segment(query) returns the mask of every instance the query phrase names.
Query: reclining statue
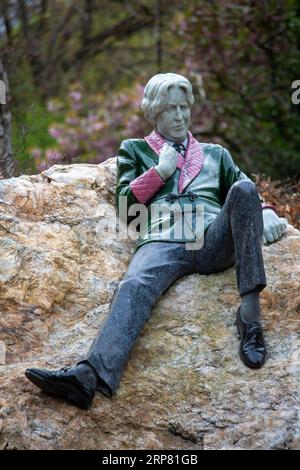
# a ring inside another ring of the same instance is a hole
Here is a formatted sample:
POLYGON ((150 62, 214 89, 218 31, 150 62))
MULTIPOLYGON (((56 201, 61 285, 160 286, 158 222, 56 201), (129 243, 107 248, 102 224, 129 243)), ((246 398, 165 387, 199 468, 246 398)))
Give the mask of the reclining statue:
POLYGON ((27 378, 44 391, 61 397, 70 403, 84 409, 88 409, 97 390, 110 397, 116 392, 133 345, 157 301, 175 280, 192 273, 209 274, 222 271, 235 264, 237 286, 241 300, 237 310, 236 323, 240 338, 240 357, 246 366, 259 369, 265 362, 267 354, 260 318, 259 293, 267 286, 262 251, 262 243, 272 243, 282 237, 286 229, 287 221, 276 214, 276 207, 264 203, 257 191, 256 186, 235 164, 229 151, 221 145, 209 143, 199 143, 189 130, 194 99, 191 84, 185 77, 172 73, 154 75, 146 85, 141 106, 147 120, 154 126, 151 134, 143 138, 123 140, 117 154, 117 173, 116 204, 118 216, 129 224, 133 221, 128 210, 136 204, 147 208, 149 216, 144 224, 140 223, 140 235, 127 271, 115 291, 104 326, 100 330, 87 356, 75 365, 54 371, 34 368, 27 369, 25 373, 27 378), (175 210, 155 211, 163 203, 170 209, 175 206, 181 210, 187 208, 184 230, 179 233, 175 210), (121 210, 121 203, 126 200, 128 214, 121 210), (196 228, 197 214, 202 222, 196 228), (171 230, 158 230, 163 226, 168 226, 171 230))

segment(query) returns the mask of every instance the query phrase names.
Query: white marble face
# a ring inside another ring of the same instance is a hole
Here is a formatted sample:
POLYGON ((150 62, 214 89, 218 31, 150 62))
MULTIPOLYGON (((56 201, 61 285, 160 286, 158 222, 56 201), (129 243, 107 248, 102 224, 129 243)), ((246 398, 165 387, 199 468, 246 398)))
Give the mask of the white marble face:
POLYGON ((178 142, 184 141, 187 135, 191 119, 190 107, 187 101, 186 93, 181 88, 174 86, 169 89, 168 97, 168 102, 164 110, 157 116, 156 127, 157 130, 162 136, 171 141, 178 142))

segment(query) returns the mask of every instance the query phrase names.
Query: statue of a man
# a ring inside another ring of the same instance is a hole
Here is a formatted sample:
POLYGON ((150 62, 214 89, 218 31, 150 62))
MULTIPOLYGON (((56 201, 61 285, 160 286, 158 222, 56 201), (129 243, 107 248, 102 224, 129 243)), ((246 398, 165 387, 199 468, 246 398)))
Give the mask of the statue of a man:
POLYGON ((263 203, 254 184, 235 164, 228 150, 220 145, 198 142, 189 131, 191 115, 190 110, 194 100, 191 83, 179 74, 167 73, 153 76, 145 87, 142 106, 145 116, 154 127, 153 133, 143 139, 129 139, 122 142, 117 157, 118 175, 116 193, 116 204, 119 213, 121 197, 125 197, 128 208, 136 204, 145 204, 148 211, 159 203, 178 203, 180 208, 190 207, 193 214, 197 202, 203 206, 202 242, 199 248, 199 234, 190 224, 190 231, 177 238, 171 235, 170 231, 161 233, 152 229, 161 223, 174 221, 174 212, 168 211, 161 215, 149 217, 139 239, 128 269, 114 294, 106 321, 95 340, 86 358, 74 366, 54 371, 32 368, 26 369, 26 377, 43 390, 61 397, 79 407, 87 409, 92 402, 96 389, 110 397, 115 393, 133 345, 156 302, 174 281, 186 275, 194 273, 209 274, 219 272, 235 264, 238 288, 241 299, 237 312, 236 322, 240 338, 240 357, 249 368, 260 368, 266 360, 266 349, 260 319, 259 293, 267 286, 262 253, 262 242, 274 242, 284 234, 288 221, 277 216, 274 207, 263 203))

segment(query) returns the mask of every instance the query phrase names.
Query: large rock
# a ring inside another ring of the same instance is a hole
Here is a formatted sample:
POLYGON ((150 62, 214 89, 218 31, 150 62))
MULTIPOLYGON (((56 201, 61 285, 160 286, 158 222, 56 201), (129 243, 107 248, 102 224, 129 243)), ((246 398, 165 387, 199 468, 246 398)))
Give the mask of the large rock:
POLYGON ((116 395, 111 399, 97 393, 90 411, 84 411, 42 393, 23 376, 27 366, 56 368, 74 363, 86 353, 94 336, 105 320, 114 290, 125 272, 133 251, 133 240, 119 240, 117 234, 107 228, 114 217, 115 160, 111 159, 100 165, 54 166, 41 174, 8 179, 0 181, 0 282, 1 292, 0 329, 0 449, 37 449, 263 449, 300 448, 299 391, 299 360, 300 356, 299 325, 300 302, 299 279, 300 233, 290 225, 283 239, 263 249, 268 283, 261 296, 265 334, 270 356, 265 366, 259 370, 251 370, 244 366, 238 355, 239 342, 234 324, 236 311, 239 301, 234 268, 209 276, 195 274, 178 280, 159 301, 136 344, 116 395))

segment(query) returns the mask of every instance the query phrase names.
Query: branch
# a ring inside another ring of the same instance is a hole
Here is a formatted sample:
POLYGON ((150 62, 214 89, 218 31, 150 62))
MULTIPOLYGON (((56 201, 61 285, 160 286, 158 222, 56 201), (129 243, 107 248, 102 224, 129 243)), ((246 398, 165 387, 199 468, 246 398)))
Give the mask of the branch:
MULTIPOLYGON (((58 40, 60 34, 66 27, 70 22, 72 18, 76 13, 77 10, 73 2, 71 4, 65 15, 64 15, 58 23, 56 27, 52 32, 51 37, 50 37, 47 49, 47 56, 50 57, 49 61, 52 62, 51 56, 53 56, 53 52, 55 48, 56 43, 58 40)), ((70 30, 71 32, 71 27, 70 30)))
POLYGON ((81 49, 79 49, 75 55, 73 63, 84 61, 98 54, 108 47, 113 41, 121 39, 138 31, 155 25, 155 18, 153 14, 146 9, 147 15, 140 16, 140 18, 133 16, 128 17, 112 27, 95 35, 87 40, 81 49))

